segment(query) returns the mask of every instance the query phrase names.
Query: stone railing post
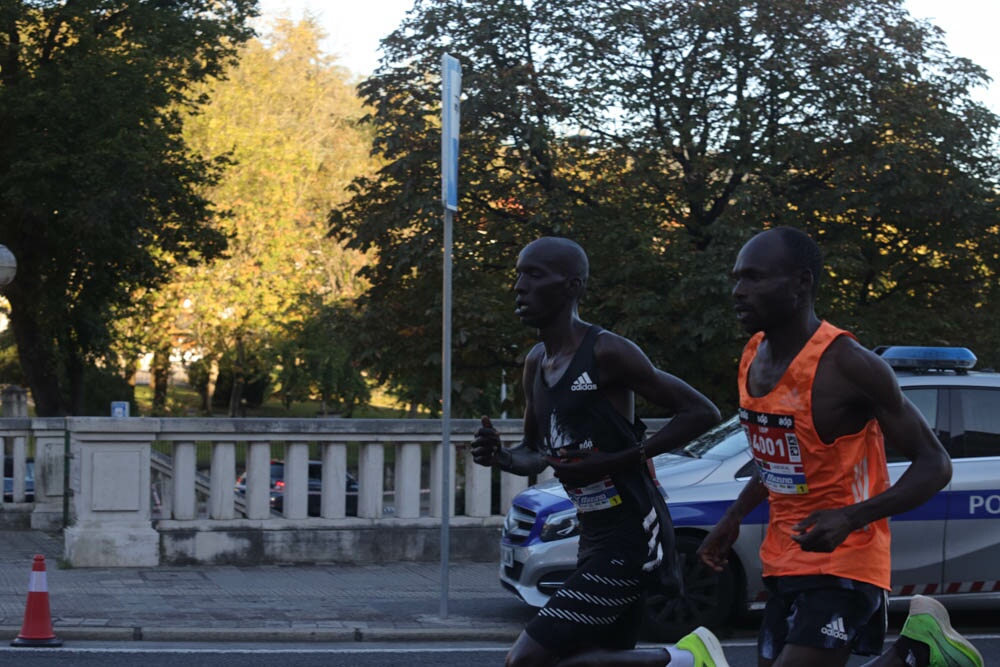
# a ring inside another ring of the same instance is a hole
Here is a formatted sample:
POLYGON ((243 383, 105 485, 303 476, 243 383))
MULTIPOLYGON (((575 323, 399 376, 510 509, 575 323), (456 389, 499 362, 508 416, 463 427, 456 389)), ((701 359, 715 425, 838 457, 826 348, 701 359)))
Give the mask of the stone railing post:
POLYGON ((554 472, 551 467, 546 467, 542 472, 538 474, 536 479, 536 483, 541 483, 541 482, 550 480, 555 478, 554 472))
POLYGON ((346 513, 346 505, 347 453, 347 446, 341 443, 325 443, 322 450, 323 473, 321 500, 321 516, 325 518, 343 518, 346 513))
POLYGON ((500 477, 500 503, 499 512, 502 516, 509 510, 516 495, 528 487, 528 478, 524 476, 507 473, 502 473, 500 477))
POLYGON ((395 454, 394 482, 395 516, 399 518, 415 518, 420 517, 421 445, 417 443, 404 443, 397 446, 395 454))
POLYGON ((189 441, 178 441, 173 444, 173 471, 172 518, 180 520, 192 520, 197 518, 198 512, 195 481, 197 469, 197 448, 196 443, 189 441))
POLYGON ((471 517, 487 517, 491 515, 492 483, 493 472, 492 468, 476 464, 473 459, 471 448, 464 448, 463 461, 465 484, 465 515, 471 517))
POLYGON ((305 442, 288 442, 285 446, 284 469, 283 508, 284 517, 288 519, 305 519, 308 515, 308 477, 309 445, 305 442))
POLYGON ((76 520, 64 533, 64 555, 70 564, 77 567, 146 567, 159 565, 159 535, 151 526, 150 501, 151 446, 159 429, 159 420, 143 418, 66 418, 66 426, 70 432, 72 453, 70 483, 76 520))
POLYGON ((21 387, 14 385, 8 385, 0 393, 0 416, 7 418, 28 417, 27 394, 27 390, 21 387))
POLYGON ((26 468, 27 437, 23 433, 6 438, 4 438, 11 441, 12 475, 12 486, 11 490, 13 502, 25 502, 26 476, 27 469, 26 468))
POLYGON ((232 519, 236 517, 235 506, 235 442, 224 441, 213 443, 211 457, 209 507, 209 516, 213 519, 232 519))
POLYGON ((371 443, 367 442, 360 445, 358 468, 359 468, 358 482, 359 486, 358 511, 358 517, 376 519, 382 518, 384 481, 384 447, 382 443, 371 443))
POLYGON ((36 418, 31 421, 31 428, 34 434, 35 444, 35 505, 31 517, 31 529, 50 531, 60 529, 64 524, 64 518, 68 521, 70 517, 64 517, 64 478, 66 458, 66 441, 65 420, 61 418, 36 418))
POLYGON ((271 516, 270 497, 270 472, 271 442, 249 442, 248 447, 246 477, 246 503, 247 519, 267 519, 271 516))
POLYGON ((443 484, 442 475, 442 457, 447 457, 448 467, 448 477, 450 482, 448 490, 448 501, 449 515, 453 515, 455 503, 456 455, 454 446, 450 443, 446 445, 439 443, 433 447, 430 475, 430 516, 438 518, 442 518, 442 488, 443 484))

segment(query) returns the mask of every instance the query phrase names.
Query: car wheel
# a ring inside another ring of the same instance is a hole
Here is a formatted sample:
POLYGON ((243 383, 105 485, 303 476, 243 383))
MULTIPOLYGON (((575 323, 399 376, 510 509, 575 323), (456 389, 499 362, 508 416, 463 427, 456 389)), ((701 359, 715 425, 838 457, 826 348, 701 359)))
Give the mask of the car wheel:
POLYGON ((696 553, 702 538, 689 535, 678 535, 676 540, 679 564, 684 580, 684 593, 681 597, 670 598, 660 595, 648 596, 644 616, 642 634, 647 640, 661 642, 675 642, 699 626, 705 626, 715 630, 723 629, 736 612, 737 594, 737 577, 732 560, 721 573, 716 573, 701 562, 696 553))

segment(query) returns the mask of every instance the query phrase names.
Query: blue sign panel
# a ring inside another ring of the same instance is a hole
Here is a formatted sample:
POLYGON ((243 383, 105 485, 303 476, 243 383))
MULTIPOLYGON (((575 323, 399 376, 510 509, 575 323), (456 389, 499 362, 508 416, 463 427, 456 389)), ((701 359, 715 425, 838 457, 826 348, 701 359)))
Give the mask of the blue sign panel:
POLYGON ((458 180, 459 115, 461 83, 461 69, 458 59, 444 53, 442 57, 442 200, 445 207, 457 212, 458 204, 457 186, 458 180))

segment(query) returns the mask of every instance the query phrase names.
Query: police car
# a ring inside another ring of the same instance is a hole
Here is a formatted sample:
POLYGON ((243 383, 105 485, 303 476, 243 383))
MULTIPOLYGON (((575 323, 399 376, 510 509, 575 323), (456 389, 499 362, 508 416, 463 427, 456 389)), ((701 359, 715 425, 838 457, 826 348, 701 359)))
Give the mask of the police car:
MULTIPOLYGON (((887 347, 875 349, 895 370, 904 395, 920 410, 953 458, 952 483, 920 507, 892 518, 892 595, 899 601, 916 594, 934 595, 946 603, 1000 601, 1000 430, 1000 373, 974 371, 975 355, 965 348, 887 347)), ((655 598, 648 600, 644 634, 650 639, 672 642, 700 624, 721 629, 743 612, 762 608, 765 597, 758 554, 768 520, 766 502, 745 518, 727 568, 719 575, 701 565, 695 553, 705 534, 714 526, 756 469, 738 419, 734 417, 678 450, 655 457, 654 463, 674 521, 686 590, 680 599, 655 598)), ((533 486, 516 496, 506 517, 501 539, 500 582, 532 606, 542 606, 575 568, 578 537, 577 513, 556 479, 533 486)), ((907 468, 907 459, 889 449, 887 456, 891 480, 895 482, 907 468)), ((663 422, 649 421, 651 431, 663 422)))

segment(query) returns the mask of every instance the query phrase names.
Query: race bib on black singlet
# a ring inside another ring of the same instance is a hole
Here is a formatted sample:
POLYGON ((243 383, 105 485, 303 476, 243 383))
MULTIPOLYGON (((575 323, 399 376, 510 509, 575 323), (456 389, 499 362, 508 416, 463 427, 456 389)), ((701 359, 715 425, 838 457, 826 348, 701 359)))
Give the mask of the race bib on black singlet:
POLYGON ((739 412, 741 424, 751 445, 751 450, 759 468, 761 481, 772 492, 783 494, 807 494, 809 490, 801 457, 800 449, 795 433, 794 417, 790 415, 782 415, 754 412, 741 408, 739 412))
POLYGON ((576 506, 579 512, 589 512, 610 509, 621 505, 622 501, 621 496, 610 477, 605 477, 604 479, 582 487, 564 487, 570 498, 576 506))

